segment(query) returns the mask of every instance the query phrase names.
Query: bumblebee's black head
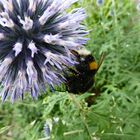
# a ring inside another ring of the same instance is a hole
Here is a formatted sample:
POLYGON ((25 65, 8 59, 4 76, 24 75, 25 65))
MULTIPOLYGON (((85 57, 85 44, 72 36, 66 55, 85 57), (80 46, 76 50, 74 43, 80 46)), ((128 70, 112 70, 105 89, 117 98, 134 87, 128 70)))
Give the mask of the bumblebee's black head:
POLYGON ((77 56, 77 61, 80 63, 76 65, 76 69, 81 72, 83 71, 88 72, 96 72, 98 68, 97 63, 96 63, 94 58, 91 53, 92 52, 88 52, 90 51, 84 49, 83 51, 83 49, 78 51, 77 50, 78 58, 77 56))

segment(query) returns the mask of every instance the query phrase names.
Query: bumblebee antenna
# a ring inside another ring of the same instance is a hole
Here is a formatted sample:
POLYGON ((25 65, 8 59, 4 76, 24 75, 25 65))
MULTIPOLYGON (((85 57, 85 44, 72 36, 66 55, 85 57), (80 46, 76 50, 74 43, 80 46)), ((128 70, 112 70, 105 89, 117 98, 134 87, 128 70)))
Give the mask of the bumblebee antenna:
POLYGON ((106 53, 104 52, 102 52, 99 60, 98 65, 97 71, 98 71, 103 62, 106 55, 106 53))

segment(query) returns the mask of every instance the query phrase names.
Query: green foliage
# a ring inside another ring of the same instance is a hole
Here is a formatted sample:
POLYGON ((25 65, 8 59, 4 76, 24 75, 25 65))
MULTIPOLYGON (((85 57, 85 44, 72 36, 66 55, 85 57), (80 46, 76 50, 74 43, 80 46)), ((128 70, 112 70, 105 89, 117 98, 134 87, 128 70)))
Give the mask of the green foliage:
POLYGON ((57 123, 53 121, 53 127, 51 133, 51 139, 54 140, 124 140, 139 140, 140 134, 140 61, 140 21, 139 23, 140 16, 135 9, 135 6, 132 0, 106 0, 102 6, 96 6, 96 0, 85 0, 74 5, 77 7, 81 6, 86 8, 88 16, 85 23, 90 31, 89 40, 87 47, 92 51, 94 56, 99 60, 100 55, 102 52, 106 52, 106 56, 104 61, 96 76, 95 88, 99 90, 100 96, 96 97, 92 105, 89 108, 85 100, 85 99, 89 97, 91 93, 86 93, 82 95, 73 95, 66 92, 52 93, 42 96, 39 100, 34 102, 27 98, 22 102, 20 101, 13 104, 7 102, 0 105, 0 140, 47 140, 44 136, 43 128, 45 121, 49 118, 54 119, 54 117, 60 117, 57 123))

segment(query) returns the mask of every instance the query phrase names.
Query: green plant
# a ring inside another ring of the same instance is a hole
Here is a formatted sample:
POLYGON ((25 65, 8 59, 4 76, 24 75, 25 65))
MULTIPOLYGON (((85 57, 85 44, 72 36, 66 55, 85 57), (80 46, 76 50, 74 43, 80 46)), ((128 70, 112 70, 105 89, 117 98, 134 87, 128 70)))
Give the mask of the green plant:
POLYGON ((44 95, 40 97, 38 101, 31 102, 31 99, 27 98, 22 102, 17 102, 12 105, 8 102, 0 106, 0 139, 3 140, 25 140, 45 140, 43 129, 47 119, 51 119, 53 125, 50 137, 53 140, 125 140, 139 140, 140 134, 140 71, 140 53, 139 49, 140 39, 140 28, 139 15, 135 9, 134 3, 130 0, 104 0, 104 4, 100 6, 96 5, 96 0, 85 0, 76 4, 75 7, 79 7, 82 6, 86 8, 88 16, 85 23, 90 31, 89 40, 87 47, 99 61, 99 57, 102 52, 106 52, 106 56, 104 61, 96 76, 95 88, 100 92, 100 96, 96 97, 92 105, 89 108, 84 100, 91 95, 91 93, 87 93, 80 95, 73 95, 66 92, 55 92, 52 96, 52 92, 46 96, 44 95), (55 118, 60 118, 56 121, 54 121, 55 118))

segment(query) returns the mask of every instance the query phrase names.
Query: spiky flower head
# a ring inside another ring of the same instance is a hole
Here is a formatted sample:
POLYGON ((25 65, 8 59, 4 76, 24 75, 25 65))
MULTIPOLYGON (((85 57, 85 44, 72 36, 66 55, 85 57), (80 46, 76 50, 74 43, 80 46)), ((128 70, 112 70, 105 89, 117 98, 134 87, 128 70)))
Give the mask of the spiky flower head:
POLYGON ((46 138, 50 138, 51 133, 53 125, 52 119, 47 119, 44 125, 44 135, 46 138))
POLYGON ((104 1, 105 0, 96 0, 97 7, 98 6, 99 6, 103 5, 104 1))
POLYGON ((87 34, 84 27, 81 23, 85 17, 84 9, 80 8, 75 9, 70 12, 65 11, 74 3, 78 0, 0 0, 0 81, 2 88, 1 95, 3 102, 7 97, 11 97, 12 102, 19 97, 23 98, 24 92, 31 93, 33 98, 37 98, 41 90, 45 90, 46 86, 52 86, 61 84, 65 79, 62 72, 66 67, 73 66, 75 63, 73 53, 72 55, 71 50, 76 50, 82 47, 86 43, 87 39, 83 37, 87 34))

